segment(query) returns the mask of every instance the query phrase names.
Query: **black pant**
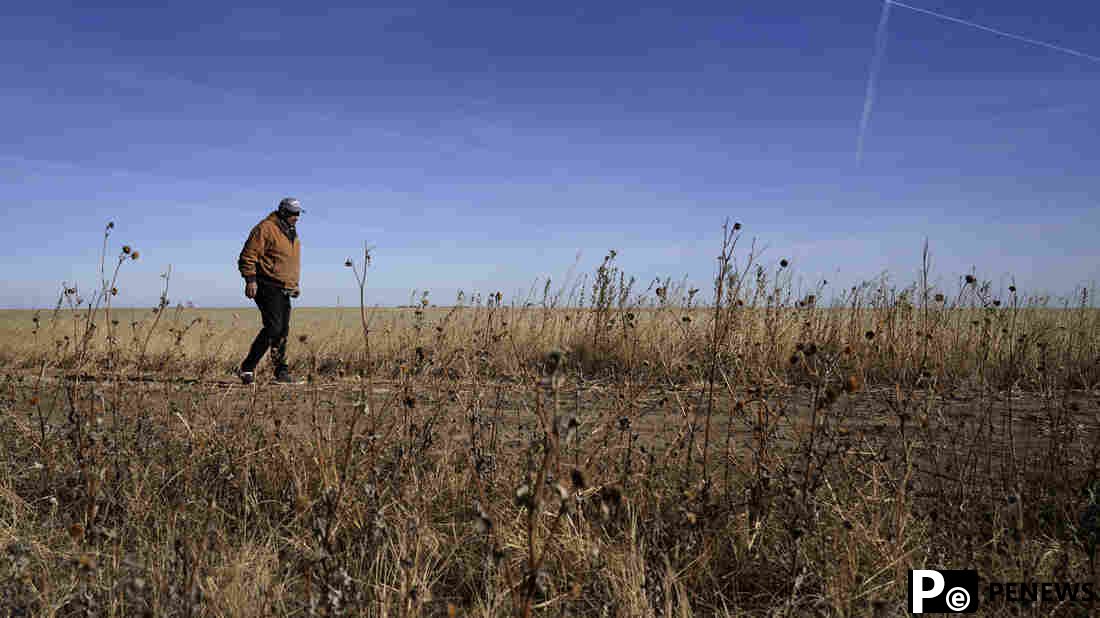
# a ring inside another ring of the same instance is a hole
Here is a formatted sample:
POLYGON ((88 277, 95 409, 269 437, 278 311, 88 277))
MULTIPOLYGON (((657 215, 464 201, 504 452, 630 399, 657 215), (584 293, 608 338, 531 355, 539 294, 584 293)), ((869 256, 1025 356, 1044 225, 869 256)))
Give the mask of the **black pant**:
POLYGON ((268 348, 271 348, 271 359, 277 375, 287 371, 286 350, 291 309, 290 298, 282 288, 259 282, 255 301, 261 313, 263 323, 263 327, 254 340, 248 355, 241 367, 241 371, 254 371, 268 348))

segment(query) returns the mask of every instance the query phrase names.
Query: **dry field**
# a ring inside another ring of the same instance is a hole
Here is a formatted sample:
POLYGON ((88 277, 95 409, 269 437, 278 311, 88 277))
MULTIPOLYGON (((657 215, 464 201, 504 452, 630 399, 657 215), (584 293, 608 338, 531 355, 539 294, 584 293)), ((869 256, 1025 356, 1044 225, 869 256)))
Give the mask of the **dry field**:
MULTIPOLYGON (((566 287, 510 302, 492 293, 463 299, 453 307, 295 309, 291 329, 292 371, 308 379, 304 385, 240 384, 231 375, 259 326, 255 309, 194 310, 162 304, 155 312, 109 309, 110 289, 124 281, 124 271, 89 300, 63 294, 57 310, 0 312, 0 548, 0 597, 4 615, 205 616, 332 615, 411 616, 903 616, 908 568, 977 568, 986 581, 1097 581, 1096 548, 1100 535, 1100 313, 1083 293, 1061 303, 1006 291, 999 297, 977 278, 962 278, 952 290, 870 284, 824 297, 827 287, 796 297, 786 264, 757 269, 754 255, 735 256, 737 229, 728 228, 712 289, 696 291, 667 280, 637 286, 610 255, 596 271, 566 287)), ((1044 604, 983 607, 983 615, 1089 615, 1088 606, 1044 604)), ((354 283, 367 285, 359 262, 354 283)))

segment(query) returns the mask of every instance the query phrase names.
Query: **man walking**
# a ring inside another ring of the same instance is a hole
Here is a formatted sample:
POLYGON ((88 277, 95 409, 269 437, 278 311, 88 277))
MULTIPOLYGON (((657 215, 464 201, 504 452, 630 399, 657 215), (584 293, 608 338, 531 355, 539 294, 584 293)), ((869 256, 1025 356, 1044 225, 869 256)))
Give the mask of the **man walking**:
POLYGON ((290 299, 299 297, 300 258, 301 248, 295 225, 303 211, 297 199, 288 197, 281 200, 277 209, 253 228, 240 254, 238 262, 239 271, 245 280, 245 296, 254 299, 261 313, 263 327, 257 335, 246 358, 240 367, 239 376, 244 384, 252 384, 255 379, 254 370, 266 352, 270 347, 276 382, 288 384, 296 383, 289 373, 286 357, 286 350, 291 309, 290 299))

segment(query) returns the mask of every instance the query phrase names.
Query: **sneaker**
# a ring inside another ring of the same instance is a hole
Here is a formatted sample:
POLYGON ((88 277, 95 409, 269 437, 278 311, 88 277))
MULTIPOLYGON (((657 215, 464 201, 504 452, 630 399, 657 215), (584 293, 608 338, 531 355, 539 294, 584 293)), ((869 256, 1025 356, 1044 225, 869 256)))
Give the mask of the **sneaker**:
POLYGON ((254 372, 250 371, 239 371, 238 375, 244 385, 249 385, 254 383, 255 379, 254 372))

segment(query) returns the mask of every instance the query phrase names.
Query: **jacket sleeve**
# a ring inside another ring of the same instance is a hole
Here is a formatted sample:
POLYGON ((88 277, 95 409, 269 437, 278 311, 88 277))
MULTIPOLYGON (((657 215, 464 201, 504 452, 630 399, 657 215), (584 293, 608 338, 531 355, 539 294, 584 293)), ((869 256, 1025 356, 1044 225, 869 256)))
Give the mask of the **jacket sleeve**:
POLYGON ((248 282, 252 282, 256 280, 257 270, 257 263, 264 249, 265 240, 263 232, 262 225, 257 225, 253 229, 245 243, 238 260, 238 267, 241 274, 248 282))

